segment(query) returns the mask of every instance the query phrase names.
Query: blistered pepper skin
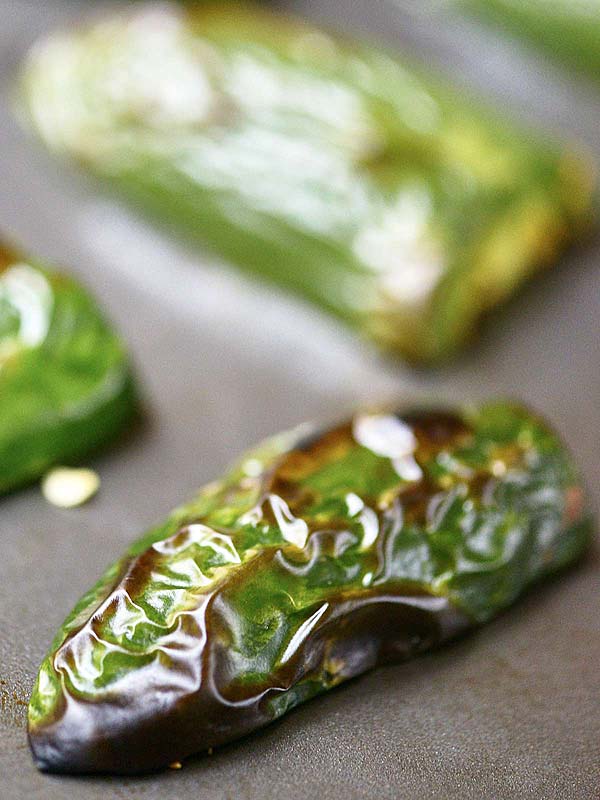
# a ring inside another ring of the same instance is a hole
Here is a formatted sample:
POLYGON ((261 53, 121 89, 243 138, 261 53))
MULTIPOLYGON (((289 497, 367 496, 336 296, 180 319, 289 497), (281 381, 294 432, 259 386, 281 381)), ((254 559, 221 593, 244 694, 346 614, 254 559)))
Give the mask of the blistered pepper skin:
POLYGON ((567 452, 545 423, 518 405, 497 403, 467 410, 356 414, 349 422, 317 434, 301 428, 268 441, 244 457, 223 480, 210 484, 193 500, 139 540, 79 603, 61 628, 40 670, 29 708, 29 739, 36 766, 45 771, 73 773, 135 773, 158 769, 244 735, 275 720, 296 705, 379 664, 410 658, 492 618, 537 580, 576 560, 589 540, 591 521, 576 470, 567 452))
POLYGON ((564 246, 588 226, 593 185, 591 165, 571 148, 548 145, 502 121, 406 63, 377 50, 336 37, 257 5, 200 3, 185 5, 139 6, 76 31, 53 35, 32 50, 22 80, 24 116, 52 150, 77 160, 160 221, 250 272, 298 293, 356 327, 361 334, 415 362, 436 362, 451 357, 469 340, 486 310, 506 300, 536 271, 555 262, 564 246))
POLYGON ((115 437, 132 418, 135 412, 135 395, 128 357, 122 342, 110 328, 92 297, 72 279, 0 246, 0 495, 36 479, 55 463, 74 463, 115 437))

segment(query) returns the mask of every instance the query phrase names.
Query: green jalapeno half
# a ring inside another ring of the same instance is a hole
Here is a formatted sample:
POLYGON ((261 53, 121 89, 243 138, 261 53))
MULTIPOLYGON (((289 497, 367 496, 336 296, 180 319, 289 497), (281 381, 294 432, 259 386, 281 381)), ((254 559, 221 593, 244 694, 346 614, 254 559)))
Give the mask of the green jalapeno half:
POLYGON ((383 662, 408 659, 491 619, 535 582, 576 560, 589 541, 591 520, 578 474, 562 443, 542 420, 516 404, 498 402, 461 410, 410 409, 400 413, 357 413, 351 420, 320 432, 304 427, 273 438, 244 456, 222 480, 215 481, 140 539, 79 602, 58 633, 40 670, 29 707, 29 738, 36 765, 44 771, 137 773, 159 768, 244 735, 275 720, 296 705, 383 662))
POLYGON ((291 289, 354 325, 362 334, 414 361, 436 361, 452 355, 468 340, 484 312, 509 297, 536 270, 551 263, 589 220, 593 179, 591 165, 569 148, 556 147, 510 125, 409 63, 372 47, 348 41, 260 7, 235 3, 145 6, 108 16, 89 26, 51 36, 31 50, 21 85, 26 118, 51 148, 79 161, 165 224, 202 243, 252 273, 291 289))
POLYGON ((135 396, 128 356, 121 339, 113 332, 91 295, 72 278, 51 270, 35 261, 0 247, 0 494, 36 479, 54 464, 72 464, 115 437, 134 416, 135 396))

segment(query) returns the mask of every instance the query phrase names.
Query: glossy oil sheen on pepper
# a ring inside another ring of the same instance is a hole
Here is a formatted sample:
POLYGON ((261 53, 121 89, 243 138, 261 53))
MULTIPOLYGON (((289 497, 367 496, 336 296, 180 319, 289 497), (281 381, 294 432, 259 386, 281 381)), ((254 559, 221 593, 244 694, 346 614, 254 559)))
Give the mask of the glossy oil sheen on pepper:
POLYGON ((116 436, 133 417, 136 405, 128 355, 123 343, 106 321, 92 297, 72 279, 49 269, 30 259, 8 251, 0 245, 0 494, 36 479, 54 464, 75 462, 116 436))
POLYGON ((299 703, 381 663, 413 657, 489 619, 513 602, 531 583, 577 559, 588 541, 591 523, 577 473, 567 452, 547 425, 525 409, 507 402, 463 410, 410 410, 403 413, 358 413, 348 422, 319 433, 305 427, 271 439, 243 457, 226 477, 205 487, 198 496, 140 539, 80 602, 61 628, 40 671, 29 708, 29 737, 36 764, 43 770, 63 772, 137 772, 155 769, 246 734, 276 719, 299 703))

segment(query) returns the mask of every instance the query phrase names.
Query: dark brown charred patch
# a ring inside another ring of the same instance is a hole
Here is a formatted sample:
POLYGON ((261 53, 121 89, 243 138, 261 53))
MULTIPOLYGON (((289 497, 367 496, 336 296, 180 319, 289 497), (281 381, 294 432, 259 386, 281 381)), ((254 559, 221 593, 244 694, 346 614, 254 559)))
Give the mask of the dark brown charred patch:
MULTIPOLYGON (((328 431, 322 431, 308 436, 283 456, 265 479, 263 490, 264 495, 275 494, 282 498, 294 513, 312 504, 315 499, 313 492, 303 483, 312 473, 341 458, 355 445, 352 436, 351 422, 328 431)), ((262 507, 264 516, 271 524, 275 524, 272 511, 268 502, 263 502, 262 507)))
POLYGON ((121 584, 131 597, 142 594, 146 584, 154 566, 157 562, 159 558, 159 554, 151 547, 134 558, 130 559, 120 578, 119 583, 114 586, 112 592, 121 584))
POLYGON ((9 248, 2 244, 0 244, 0 274, 4 271, 12 264, 16 262, 18 258, 15 252, 11 251, 9 248))
POLYGON ((452 445, 460 440, 469 438, 473 432, 462 417, 449 411, 425 411, 411 410, 405 413, 396 414, 402 421, 410 425, 420 443, 433 449, 440 449, 452 445))
POLYGON ((489 493, 494 488, 498 481, 493 477, 489 471, 478 470, 469 481, 469 488, 471 496, 475 499, 485 499, 489 493))
MULTIPOLYGON (((299 513, 299 509, 306 507, 314 502, 315 496, 313 492, 307 487, 300 484, 275 477, 268 487, 266 494, 275 494, 284 500, 294 514, 299 513)), ((277 523, 270 503, 266 495, 261 504, 261 510, 264 518, 270 525, 275 526, 277 523)))
POLYGON ((568 526, 572 525, 582 519, 585 506, 585 494, 582 488, 578 486, 571 486, 566 490, 565 497, 565 507, 563 523, 568 526))
POLYGON ((404 523, 415 524, 423 523, 427 517, 427 510, 432 497, 440 489, 425 478, 417 483, 411 484, 405 487, 401 494, 398 495, 396 502, 400 504, 402 510, 404 523))
POLYGON ((351 423, 347 423, 331 430, 312 436, 284 456, 272 477, 271 490, 278 494, 277 488, 304 480, 314 471, 322 468, 327 464, 342 458, 354 444, 351 423))

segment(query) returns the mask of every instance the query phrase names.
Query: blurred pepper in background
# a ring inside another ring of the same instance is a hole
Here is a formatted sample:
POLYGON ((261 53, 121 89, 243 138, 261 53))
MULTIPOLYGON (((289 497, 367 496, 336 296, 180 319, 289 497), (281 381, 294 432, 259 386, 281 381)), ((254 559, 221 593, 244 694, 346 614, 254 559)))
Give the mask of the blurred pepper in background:
POLYGON ((358 327, 362 333, 413 361, 436 361, 450 356, 468 341, 483 312, 510 296, 529 275, 552 261, 589 220, 592 187, 591 166, 571 150, 549 146, 493 116, 456 92, 382 51, 336 38, 308 24, 272 13, 263 7, 232 2, 134 7, 78 30, 53 35, 33 48, 24 71, 21 94, 31 123, 52 149, 76 158, 162 220, 251 271, 294 290, 358 327))
POLYGON ((92 297, 72 279, 48 269, 37 262, 17 255, 0 246, 0 494, 37 478, 54 464, 75 462, 116 436, 134 416, 135 397, 128 357, 124 345, 105 320, 92 297))
POLYGON ((600 82, 600 0, 458 0, 459 6, 467 11, 499 24, 512 32, 541 47, 552 56, 560 59, 600 82))

